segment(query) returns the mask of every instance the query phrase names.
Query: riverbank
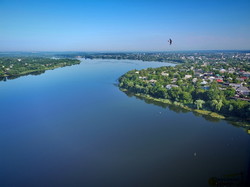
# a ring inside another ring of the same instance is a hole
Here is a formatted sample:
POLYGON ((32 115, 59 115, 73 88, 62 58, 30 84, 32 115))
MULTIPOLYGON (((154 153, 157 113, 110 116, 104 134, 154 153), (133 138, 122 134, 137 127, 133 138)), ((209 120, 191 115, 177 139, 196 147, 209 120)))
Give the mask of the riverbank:
POLYGON ((0 80, 14 79, 22 76, 31 74, 34 75, 38 75, 43 73, 48 70, 52 70, 61 67, 69 66, 73 65, 80 64, 80 61, 76 59, 59 59, 31 57, 18 57, 20 58, 14 57, 4 57, 0 58, 0 80))
MULTIPOLYGON (((155 98, 151 96, 143 94, 133 93, 133 95, 150 100, 163 103, 166 104, 177 106, 183 109, 188 110, 192 112, 198 113, 199 114, 204 115, 215 118, 220 119, 226 119, 226 117, 222 115, 211 111, 203 110, 194 109, 187 106, 179 102, 174 101, 174 102, 168 99, 165 99, 155 98)), ((119 89, 124 92, 128 92, 128 90, 121 88, 119 89)))
POLYGON ((170 99, 165 99, 155 98, 151 96, 143 94, 135 93, 129 91, 129 90, 122 88, 119 89, 127 94, 129 93, 129 94, 141 99, 149 101, 156 102, 163 104, 165 104, 168 106, 174 106, 189 112, 193 112, 195 115, 200 116, 201 116, 207 119, 208 117, 211 121, 212 119, 217 120, 225 120, 229 121, 232 125, 249 129, 250 128, 250 124, 249 121, 246 121, 236 117, 226 116, 219 114, 218 113, 206 110, 200 110, 192 108, 179 102, 168 100, 170 99))
POLYGON ((56 66, 52 67, 46 68, 42 70, 26 70, 28 71, 21 72, 17 74, 9 75, 5 74, 5 75, 0 77, 0 79, 8 78, 9 79, 14 79, 22 76, 29 75, 39 75, 46 72, 48 70, 53 70, 59 68, 66 67, 64 66, 56 66))

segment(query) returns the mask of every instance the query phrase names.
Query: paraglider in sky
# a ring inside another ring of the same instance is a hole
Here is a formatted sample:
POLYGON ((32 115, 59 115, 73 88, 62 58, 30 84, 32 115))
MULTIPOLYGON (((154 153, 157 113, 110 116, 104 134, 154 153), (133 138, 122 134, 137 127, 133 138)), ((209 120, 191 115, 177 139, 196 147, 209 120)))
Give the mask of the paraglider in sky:
POLYGON ((172 40, 171 37, 168 41, 170 45, 172 44, 172 40))

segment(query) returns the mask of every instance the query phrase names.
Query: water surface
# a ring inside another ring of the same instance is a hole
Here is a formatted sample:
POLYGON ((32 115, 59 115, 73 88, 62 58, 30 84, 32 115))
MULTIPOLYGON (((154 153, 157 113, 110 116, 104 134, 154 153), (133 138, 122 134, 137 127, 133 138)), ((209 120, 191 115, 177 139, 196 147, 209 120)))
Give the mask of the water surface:
POLYGON ((39 76, 27 76, 5 82, 0 82, 0 186, 209 186, 208 181, 213 177, 222 178, 226 175, 243 172, 245 176, 249 167, 250 146, 250 137, 243 129, 230 125, 226 121, 212 122, 196 116, 190 112, 185 113, 172 110, 152 104, 147 103, 135 97, 129 97, 116 86, 117 80, 121 75, 132 69, 140 69, 148 67, 157 67, 171 64, 152 62, 121 60, 82 60, 83 62, 79 65, 51 70, 39 76))

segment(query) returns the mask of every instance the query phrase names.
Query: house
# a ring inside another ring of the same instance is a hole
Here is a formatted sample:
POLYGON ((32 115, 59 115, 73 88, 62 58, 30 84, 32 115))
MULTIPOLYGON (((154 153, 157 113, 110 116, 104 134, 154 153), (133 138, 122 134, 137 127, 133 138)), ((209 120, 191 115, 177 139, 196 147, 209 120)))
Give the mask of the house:
POLYGON ((144 76, 142 76, 144 77, 140 76, 139 75, 139 79, 147 80, 146 79, 148 78, 144 76))
POLYGON ((216 80, 218 83, 222 83, 223 81, 223 79, 217 79, 216 80))
POLYGON ((249 78, 245 76, 244 77, 240 77, 243 81, 244 79, 244 81, 248 79, 249 78))
POLYGON ((204 85, 208 83, 208 82, 204 80, 199 84, 204 85))
POLYGON ((224 69, 220 69, 219 72, 221 73, 225 73, 227 71, 224 69))
POLYGON ((228 68, 228 73, 234 74, 233 73, 236 71, 232 68, 228 68))
POLYGON ((187 79, 192 78, 192 75, 185 75, 184 79, 187 79))
POLYGON ((162 72, 161 75, 164 76, 169 76, 169 74, 165 72, 162 72))
POLYGON ((158 81, 156 80, 152 79, 147 82, 153 83, 156 83, 158 81))
POLYGON ((168 85, 166 85, 167 90, 168 89, 180 87, 178 85, 174 85, 170 84, 168 85))
POLYGON ((219 90, 226 90, 226 88, 219 87, 219 90))
POLYGON ((208 80, 210 80, 211 82, 216 79, 215 78, 214 76, 210 76, 209 78, 208 76, 208 80))
POLYGON ((212 76, 213 74, 213 72, 207 72, 203 74, 206 76, 212 76))
POLYGON ((194 83, 197 82, 197 78, 193 78, 192 82, 194 83))
POLYGON ((250 92, 250 90, 246 87, 240 86, 242 87, 237 88, 236 90, 238 94, 248 96, 250 92))
POLYGON ((250 77, 250 72, 244 72, 242 75, 245 77, 250 77))
POLYGON ((207 63, 204 63, 200 66, 204 67, 207 66, 207 63))
POLYGON ((235 89, 241 87, 243 85, 241 84, 231 83, 228 85, 235 89))
POLYGON ((245 79, 241 77, 240 78, 236 78, 236 80, 243 82, 245 79))

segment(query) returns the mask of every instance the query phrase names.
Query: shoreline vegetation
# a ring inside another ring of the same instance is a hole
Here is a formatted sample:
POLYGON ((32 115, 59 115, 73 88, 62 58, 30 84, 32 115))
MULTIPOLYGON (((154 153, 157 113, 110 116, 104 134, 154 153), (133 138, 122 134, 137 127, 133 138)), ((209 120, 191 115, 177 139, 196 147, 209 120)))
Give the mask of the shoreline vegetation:
POLYGON ((77 64, 80 64, 80 61, 76 59, 59 59, 55 58, 35 57, 0 57, 0 81, 5 81, 9 79, 14 79, 22 76, 29 75, 39 75, 43 73, 48 70, 51 70, 62 67, 69 66, 77 64))
POLYGON ((167 104, 174 105, 186 110, 194 112, 199 114, 208 116, 219 119, 225 119, 226 117, 217 113, 211 111, 203 110, 193 109, 187 106, 186 106, 179 102, 172 102, 171 100, 167 99, 159 99, 145 95, 137 94, 134 95, 141 97, 144 97, 148 99, 155 100, 153 101, 161 102, 167 104))
POLYGON ((183 103, 172 101, 168 99, 155 98, 149 95, 142 94, 138 93, 134 93, 126 89, 121 88, 119 87, 120 90, 131 97, 132 96, 145 101, 146 102, 150 104, 154 104, 162 107, 165 108, 167 107, 176 112, 183 112, 181 113, 193 112, 196 116, 200 117, 200 116, 205 118, 207 120, 215 122, 217 121, 224 120, 228 121, 231 124, 235 126, 244 128, 246 132, 250 134, 250 122, 247 120, 242 119, 237 117, 227 116, 222 115, 218 113, 212 111, 195 109, 185 105, 183 103))
MULTIPOLYGON (((174 105, 179 107, 185 110, 194 112, 199 114, 208 116, 219 119, 226 119, 226 117, 215 112, 204 110, 200 110, 191 108, 179 102, 173 101, 172 101, 168 99, 155 98, 149 95, 142 94, 138 93, 132 93, 133 95, 139 97, 137 98, 142 98, 158 102, 163 103, 169 105, 174 105)), ((126 92, 128 92, 128 90, 124 89, 121 88, 121 91, 126 92)))

